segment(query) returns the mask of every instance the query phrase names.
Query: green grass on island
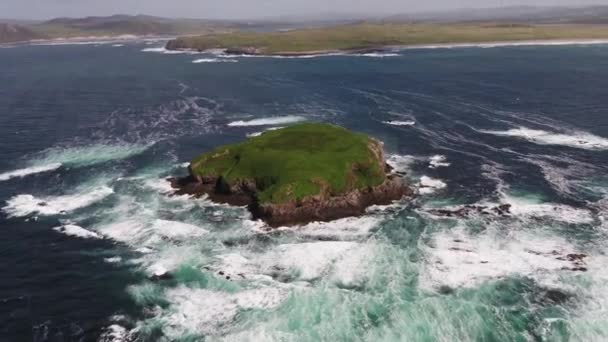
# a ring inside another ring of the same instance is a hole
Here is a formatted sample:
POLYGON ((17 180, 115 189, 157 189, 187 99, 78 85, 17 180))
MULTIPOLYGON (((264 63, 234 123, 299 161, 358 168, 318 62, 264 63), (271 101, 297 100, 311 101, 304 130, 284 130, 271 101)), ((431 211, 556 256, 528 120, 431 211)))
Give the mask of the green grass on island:
POLYGON ((230 184, 245 180, 255 181, 258 190, 257 197, 260 203, 282 203, 292 200, 298 200, 315 195, 336 195, 352 190, 381 184, 386 178, 383 161, 379 160, 382 147, 378 142, 363 134, 355 133, 341 127, 327 124, 304 123, 273 131, 268 131, 257 137, 251 138, 241 143, 223 146, 202 155, 192 161, 191 168, 193 175, 204 176, 222 177, 230 184))
POLYGON ((397 24, 365 23, 361 24, 309 29, 302 29, 283 32, 237 32, 186 37, 181 37, 168 43, 168 47, 174 49, 193 49, 197 50, 220 49, 236 49, 253 48, 262 54, 280 54, 333 51, 340 51, 382 47, 395 45, 402 46, 428 44, 457 43, 470 43, 531 40, 574 39, 593 39, 608 38, 608 25, 575 24, 513 25, 492 23, 484 24, 397 24))

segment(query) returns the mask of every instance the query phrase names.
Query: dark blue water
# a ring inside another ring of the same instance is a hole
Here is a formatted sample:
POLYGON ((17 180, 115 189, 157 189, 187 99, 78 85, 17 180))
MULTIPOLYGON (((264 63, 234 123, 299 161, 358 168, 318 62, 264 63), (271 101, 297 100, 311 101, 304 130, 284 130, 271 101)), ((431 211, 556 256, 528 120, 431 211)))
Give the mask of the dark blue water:
POLYGON ((0 341, 77 341, 256 340, 569 341, 603 341, 608 339, 608 279, 605 274, 608 194, 608 45, 401 50, 396 56, 330 56, 314 58, 229 58, 206 55, 172 54, 141 51, 156 46, 138 42, 121 45, 28 46, 0 49, 0 280, 0 341), (216 206, 207 201, 168 197, 164 177, 186 173, 184 164, 200 153, 264 130, 303 120, 329 122, 369 134, 382 140, 393 164, 407 172, 407 179, 421 190, 416 202, 373 211, 367 216, 268 234, 241 209, 216 206), (512 204, 512 215, 506 218, 483 214, 462 218, 445 218, 432 215, 435 207, 455 208, 472 203, 483 205, 512 204), (148 279, 159 268, 177 274, 173 280, 159 283, 148 279), (568 254, 585 253, 583 262, 576 264, 568 254))

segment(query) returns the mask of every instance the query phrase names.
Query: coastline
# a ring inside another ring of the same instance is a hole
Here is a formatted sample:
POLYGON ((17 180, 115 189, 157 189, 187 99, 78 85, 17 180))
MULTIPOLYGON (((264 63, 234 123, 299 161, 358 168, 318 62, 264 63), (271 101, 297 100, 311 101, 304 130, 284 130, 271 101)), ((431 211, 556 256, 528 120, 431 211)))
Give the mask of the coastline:
POLYGON ((173 51, 196 53, 203 53, 220 54, 233 57, 276 57, 293 58, 329 56, 342 55, 361 55, 379 53, 392 53, 405 50, 426 49, 476 48, 516 47, 521 46, 559 46, 582 45, 608 45, 608 38, 604 39, 560 39, 526 40, 492 41, 478 42, 452 43, 426 44, 396 45, 390 45, 357 49, 343 49, 321 50, 297 51, 282 51, 278 52, 264 53, 255 48, 248 47, 235 49, 216 49, 201 50, 185 48, 171 48, 168 43, 165 47, 166 50, 173 51))
POLYGON ((175 36, 159 35, 123 35, 109 36, 87 36, 63 37, 44 39, 37 39, 13 42, 0 43, 0 47, 10 47, 32 45, 81 45, 96 44, 120 42, 139 41, 169 41, 176 38, 175 36))

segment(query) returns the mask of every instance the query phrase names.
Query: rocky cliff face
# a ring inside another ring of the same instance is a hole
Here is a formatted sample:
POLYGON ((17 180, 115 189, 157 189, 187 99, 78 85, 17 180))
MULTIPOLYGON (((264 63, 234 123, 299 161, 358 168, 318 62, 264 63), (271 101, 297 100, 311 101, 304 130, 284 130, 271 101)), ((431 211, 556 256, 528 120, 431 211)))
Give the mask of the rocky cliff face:
POLYGON ((317 196, 309 197, 297 202, 291 202, 280 204, 259 204, 254 201, 249 207, 254 218, 263 220, 273 227, 320 221, 330 221, 345 217, 356 216, 364 214, 367 207, 374 205, 387 205, 406 196, 410 196, 414 193, 403 181, 399 176, 389 175, 384 183, 378 186, 351 191, 340 195, 324 198, 317 196))
POLYGON ((341 194, 333 194, 323 191, 317 195, 278 204, 272 203, 260 203, 255 195, 259 188, 254 180, 244 180, 229 185, 222 177, 214 177, 194 176, 192 172, 187 177, 170 179, 177 194, 188 194, 198 196, 207 195, 215 202, 241 206, 246 205, 255 219, 261 219, 273 227, 300 224, 316 221, 329 221, 345 217, 356 216, 364 214, 367 207, 374 205, 387 205, 408 196, 412 196, 414 192, 401 177, 390 173, 390 167, 385 164, 384 153, 381 143, 373 139, 369 147, 377 161, 387 173, 385 181, 380 185, 347 191, 341 194))

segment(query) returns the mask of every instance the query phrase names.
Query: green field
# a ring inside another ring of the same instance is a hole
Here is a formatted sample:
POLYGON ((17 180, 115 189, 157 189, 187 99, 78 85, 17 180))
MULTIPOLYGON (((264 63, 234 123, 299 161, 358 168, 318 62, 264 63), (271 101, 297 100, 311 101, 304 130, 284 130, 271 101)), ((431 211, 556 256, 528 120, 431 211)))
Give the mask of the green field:
POLYGON ((260 203, 282 203, 292 200, 300 200, 306 197, 315 195, 330 196, 340 194, 350 190, 379 185, 385 180, 384 162, 381 157, 381 145, 364 134, 354 133, 340 127, 326 124, 306 123, 268 132, 238 144, 223 146, 194 159, 191 164, 191 170, 194 176, 221 177, 229 184, 245 181, 254 181, 257 188, 257 197, 260 203))
POLYGON ((261 54, 292 54, 379 48, 394 45, 404 46, 411 45, 451 43, 467 43, 534 40, 569 39, 587 39, 608 38, 608 25, 567 24, 561 25, 530 25, 486 24, 367 24, 347 25, 313 29, 306 29, 283 32, 258 33, 252 32, 237 32, 188 37, 181 37, 168 43, 168 49, 188 49, 203 50, 219 48, 228 49, 239 49, 250 48, 261 54))

